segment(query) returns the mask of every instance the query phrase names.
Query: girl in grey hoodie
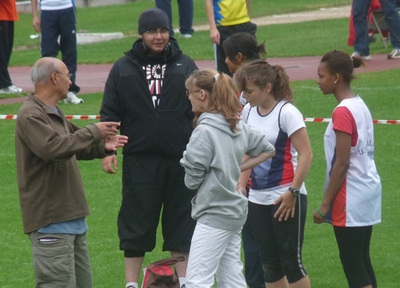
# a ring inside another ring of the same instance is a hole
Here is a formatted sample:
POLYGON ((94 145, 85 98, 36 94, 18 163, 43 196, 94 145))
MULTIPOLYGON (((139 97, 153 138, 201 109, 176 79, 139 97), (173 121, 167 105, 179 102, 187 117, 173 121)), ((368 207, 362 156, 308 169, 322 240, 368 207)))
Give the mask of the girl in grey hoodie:
POLYGON ((241 245, 240 232, 247 216, 247 199, 236 188, 241 171, 245 171, 274 156, 275 150, 262 134, 239 121, 239 117, 241 108, 236 87, 230 77, 210 69, 196 70, 186 82, 189 99, 196 117, 194 121, 195 128, 180 162, 185 169, 185 184, 190 189, 197 189, 197 194, 192 200, 192 218, 197 221, 191 244, 185 288, 213 287, 215 273, 220 287, 239 288, 246 288, 246 283, 242 273, 243 266, 240 257, 240 249, 241 245), (250 156, 246 161, 242 162, 244 154, 250 156))

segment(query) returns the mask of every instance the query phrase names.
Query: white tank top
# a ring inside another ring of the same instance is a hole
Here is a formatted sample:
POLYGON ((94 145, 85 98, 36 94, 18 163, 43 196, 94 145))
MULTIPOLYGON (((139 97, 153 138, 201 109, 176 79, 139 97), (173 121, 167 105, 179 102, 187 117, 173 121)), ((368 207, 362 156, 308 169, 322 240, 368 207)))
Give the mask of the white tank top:
MULTIPOLYGON (((337 107, 346 107, 354 120, 356 127, 357 139, 355 146, 351 147, 350 156, 350 164, 346 174, 346 177, 339 191, 336 195, 326 218, 326 222, 331 222, 334 226, 349 227, 369 226, 381 222, 381 206, 382 190, 380 178, 376 168, 374 157, 374 130, 372 117, 368 108, 360 97, 351 98, 343 100, 337 107)), ((333 120, 331 120, 325 132, 324 141, 325 153, 327 165, 325 190, 329 182, 331 171, 336 159, 336 136, 333 127, 341 131, 341 127, 334 126, 333 120)), ((341 117, 341 115, 334 112, 334 116, 341 117)), ((344 111, 335 111, 341 113, 344 111)))
POLYGON ((40 3, 40 9, 43 10, 59 10, 69 8, 74 6, 74 0, 41 0, 40 3))

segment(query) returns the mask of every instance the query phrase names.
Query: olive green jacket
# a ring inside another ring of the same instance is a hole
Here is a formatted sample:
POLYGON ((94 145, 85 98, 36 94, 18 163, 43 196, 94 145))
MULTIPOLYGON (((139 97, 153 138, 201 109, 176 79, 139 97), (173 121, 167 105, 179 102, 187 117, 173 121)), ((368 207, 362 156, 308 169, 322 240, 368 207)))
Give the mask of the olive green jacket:
POLYGON ((18 185, 24 233, 30 233, 50 224, 72 220, 86 216, 90 214, 81 177, 76 159, 89 160, 96 158, 102 158, 106 156, 104 142, 101 138, 100 130, 92 123, 81 129, 66 119, 62 111, 57 106, 57 112, 48 106, 39 99, 33 95, 29 95, 19 111, 17 117, 15 135, 15 147, 18 185))

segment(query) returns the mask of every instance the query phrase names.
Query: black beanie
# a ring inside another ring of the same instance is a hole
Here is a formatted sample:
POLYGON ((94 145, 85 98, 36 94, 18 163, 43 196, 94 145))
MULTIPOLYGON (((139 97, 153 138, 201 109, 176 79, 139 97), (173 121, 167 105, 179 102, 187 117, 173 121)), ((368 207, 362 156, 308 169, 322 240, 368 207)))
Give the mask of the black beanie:
POLYGON ((138 32, 140 35, 147 31, 154 30, 158 28, 162 28, 170 30, 169 29, 169 21, 168 17, 166 13, 160 9, 156 8, 152 8, 145 11, 140 15, 138 22, 138 32))

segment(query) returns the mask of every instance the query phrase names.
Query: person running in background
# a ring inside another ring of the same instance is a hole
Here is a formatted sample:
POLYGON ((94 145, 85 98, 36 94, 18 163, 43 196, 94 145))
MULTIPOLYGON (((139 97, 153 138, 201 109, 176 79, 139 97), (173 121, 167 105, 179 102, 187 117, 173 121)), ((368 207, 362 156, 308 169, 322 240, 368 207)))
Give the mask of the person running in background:
MULTIPOLYGON (((264 43, 258 44, 256 37, 246 32, 239 32, 227 38, 223 43, 223 47, 226 57, 225 61, 228 66, 229 70, 235 78, 234 72, 239 68, 250 61, 260 59, 262 54, 266 54, 266 49, 264 43)), ((242 238, 245 261, 245 277, 249 288, 265 288, 265 284, 262 266, 256 242, 255 242, 251 228, 247 220, 242 231, 242 238)), ((244 92, 240 91, 240 100, 243 107, 246 103, 246 99, 242 97, 244 92)), ((249 187, 246 187, 246 192, 248 192, 249 187)))
POLYGON ((231 76, 232 76, 225 61, 226 57, 222 46, 225 39, 234 34, 240 32, 247 32, 255 36, 256 35, 257 25, 250 22, 250 0, 205 0, 206 10, 208 22, 210 29, 210 39, 213 44, 217 72, 223 72, 231 76))
MULTIPOLYGON (((307 193, 304 182, 311 165, 313 157, 305 124, 302 115, 292 103, 293 99, 288 77, 283 67, 278 65, 272 66, 264 60, 256 60, 246 64, 237 70, 235 74, 236 80, 248 104, 242 110, 242 121, 266 135, 269 142, 275 146, 277 156, 253 168, 251 175, 251 187, 249 191, 249 214, 248 219, 258 246, 267 287, 310 287, 310 281, 302 262, 302 248, 307 208, 307 193)), ((241 176, 239 182, 239 188, 244 194, 248 178, 250 173, 246 171, 241 176)))
POLYGON ((241 108, 237 94, 237 89, 232 79, 227 75, 211 69, 194 71, 186 83, 189 99, 196 117, 194 121, 195 128, 180 162, 185 169, 185 184, 190 189, 198 189, 196 196, 192 200, 192 218, 197 221, 191 244, 188 263, 186 288, 213 287, 215 273, 219 287, 242 288, 247 287, 242 271, 243 267, 240 257, 241 245, 240 232, 247 218, 247 199, 241 192, 236 190, 237 182, 241 171, 249 169, 274 156, 275 149, 266 139, 265 135, 241 122, 239 117, 241 108), (245 162, 241 160, 245 154, 249 155, 245 162))
MULTIPOLYGON (((193 12, 194 7, 193 0, 178 0, 179 18, 180 30, 179 28, 180 33, 180 37, 185 38, 191 38, 194 31, 192 27, 193 19, 193 12)), ((174 32, 172 24, 172 15, 171 0, 155 0, 156 4, 156 7, 164 11, 167 15, 169 19, 169 33, 170 37, 174 37, 174 32)))
POLYGON ((40 18, 37 9, 38 0, 31 0, 31 3, 33 18, 32 24, 34 29, 41 34, 41 42, 40 44, 42 57, 56 57, 61 50, 62 60, 66 65, 71 75, 71 80, 72 84, 69 89, 68 96, 63 102, 67 104, 79 104, 84 102, 83 99, 79 98, 75 95, 79 93, 80 88, 76 83, 77 59, 76 19, 76 12, 74 4, 74 0, 40 0, 40 18), (58 37, 61 40, 58 42, 58 37))
POLYGON ((374 130, 372 117, 368 108, 360 96, 355 94, 351 88, 351 82, 354 78, 353 69, 364 65, 363 59, 359 57, 350 57, 347 53, 335 50, 327 53, 323 56, 318 67, 318 85, 324 95, 333 94, 338 103, 324 136, 324 144, 327 167, 326 174, 325 191, 322 203, 313 213, 314 222, 318 224, 326 222, 332 224, 339 251, 341 262, 350 288, 369 287, 377 288, 376 279, 370 257, 370 247, 373 225, 381 222, 382 185, 374 159, 374 130))
POLYGON ((8 67, 12 51, 14 40, 14 22, 19 20, 18 15, 16 4, 16 0, 1 0, 0 3, 0 94, 19 93, 23 91, 23 89, 17 87, 13 84, 9 74, 8 67))

